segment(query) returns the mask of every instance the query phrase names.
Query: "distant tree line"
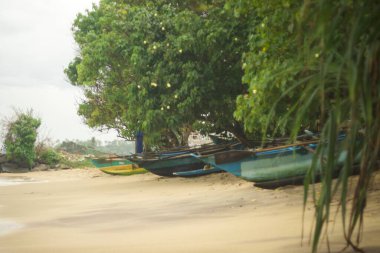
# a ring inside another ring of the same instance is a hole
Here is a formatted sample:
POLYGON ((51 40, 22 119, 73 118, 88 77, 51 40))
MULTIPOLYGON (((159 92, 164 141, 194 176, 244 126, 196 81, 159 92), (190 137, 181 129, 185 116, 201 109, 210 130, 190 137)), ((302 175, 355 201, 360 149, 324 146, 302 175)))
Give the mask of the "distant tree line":
POLYGON ((87 140, 66 140, 61 142, 56 145, 56 149, 65 151, 66 152, 74 154, 91 155, 99 156, 104 155, 110 154, 121 155, 125 155, 130 154, 134 152, 134 142, 130 142, 123 140, 117 140, 107 141, 104 143, 94 137, 87 140))

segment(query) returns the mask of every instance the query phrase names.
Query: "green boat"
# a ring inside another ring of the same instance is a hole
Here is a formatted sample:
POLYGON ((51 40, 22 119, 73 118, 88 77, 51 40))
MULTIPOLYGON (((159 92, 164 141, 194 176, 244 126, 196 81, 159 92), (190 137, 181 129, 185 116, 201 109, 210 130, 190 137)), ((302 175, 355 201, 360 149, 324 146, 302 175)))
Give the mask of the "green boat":
MULTIPOLYGON (((290 145, 257 151, 237 150, 232 150, 204 156, 193 155, 197 158, 206 163, 221 169, 245 180, 255 182, 255 185, 266 187, 274 187, 298 182, 302 181, 307 171, 311 166, 316 146, 316 141, 303 143, 305 144, 290 145)), ((337 159, 337 170, 343 163, 346 158, 346 153, 342 151, 337 159)), ((319 174, 317 170, 317 175, 319 174)))
POLYGON ((132 162, 125 158, 120 156, 114 156, 116 157, 98 158, 91 159, 92 164, 98 168, 109 167, 113 166, 126 165, 132 164, 132 162))

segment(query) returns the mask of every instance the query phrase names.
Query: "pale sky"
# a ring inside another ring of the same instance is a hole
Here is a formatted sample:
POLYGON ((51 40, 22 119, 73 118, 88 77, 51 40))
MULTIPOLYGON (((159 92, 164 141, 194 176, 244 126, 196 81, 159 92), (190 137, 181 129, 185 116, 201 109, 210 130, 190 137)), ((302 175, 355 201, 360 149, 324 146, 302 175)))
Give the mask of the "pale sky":
POLYGON ((77 114, 77 107, 83 96, 79 88, 71 86, 66 80, 63 70, 76 54, 76 45, 71 34, 71 26, 77 14, 91 8, 93 2, 98 4, 99 0, 0 0, 0 120, 12 114, 13 108, 24 109, 32 108, 37 116, 41 118, 43 123, 39 130, 43 138, 49 137, 55 140, 88 139, 92 137, 103 140, 111 140, 117 138, 115 133, 101 133, 88 128, 77 114))

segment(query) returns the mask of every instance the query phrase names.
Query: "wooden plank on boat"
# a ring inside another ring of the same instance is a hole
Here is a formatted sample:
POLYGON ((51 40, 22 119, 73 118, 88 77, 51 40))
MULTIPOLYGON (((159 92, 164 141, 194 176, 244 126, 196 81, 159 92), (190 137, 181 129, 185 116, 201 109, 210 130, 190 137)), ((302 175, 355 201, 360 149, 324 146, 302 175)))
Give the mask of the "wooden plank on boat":
POLYGON ((214 155, 215 159, 215 164, 219 164, 232 163, 246 158, 254 155, 254 152, 250 151, 238 150, 232 150, 230 151, 217 153, 214 155))

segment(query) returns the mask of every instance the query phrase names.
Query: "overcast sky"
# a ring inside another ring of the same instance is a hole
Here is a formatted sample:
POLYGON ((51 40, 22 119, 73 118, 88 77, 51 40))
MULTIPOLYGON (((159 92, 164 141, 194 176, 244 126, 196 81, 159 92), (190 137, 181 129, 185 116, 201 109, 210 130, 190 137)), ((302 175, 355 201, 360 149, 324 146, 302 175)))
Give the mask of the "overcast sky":
POLYGON ((25 109, 32 108, 37 116, 41 118, 43 123, 40 132, 43 137, 49 137, 55 140, 76 139, 88 139, 94 136, 98 139, 106 140, 115 139, 117 134, 113 133, 105 134, 90 130, 87 126, 82 123, 82 119, 77 115, 77 108, 82 96, 81 90, 70 85, 66 80, 63 70, 75 56, 76 46, 72 37, 71 26, 77 14, 91 8, 93 2, 98 4, 99 0, 0 0, 0 118, 8 117, 12 112, 12 108, 25 109))

